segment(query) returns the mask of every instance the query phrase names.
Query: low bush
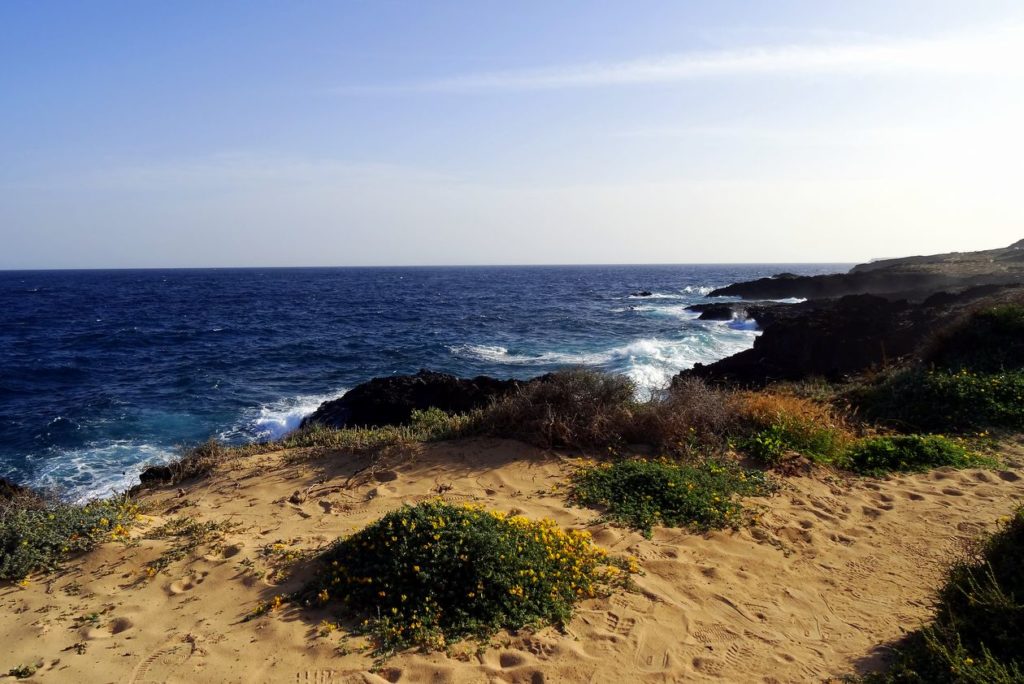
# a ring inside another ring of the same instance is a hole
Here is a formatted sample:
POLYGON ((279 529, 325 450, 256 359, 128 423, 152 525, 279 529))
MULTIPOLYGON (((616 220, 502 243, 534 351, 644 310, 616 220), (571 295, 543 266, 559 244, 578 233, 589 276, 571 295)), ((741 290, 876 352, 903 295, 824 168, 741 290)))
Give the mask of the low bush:
POLYGON ((742 428, 734 440, 737 447, 761 462, 772 464, 778 463, 788 452, 795 452, 821 463, 831 463, 840 458, 853 439, 853 432, 842 416, 829 405, 791 394, 765 392, 742 392, 736 399, 736 408, 742 428))
POLYGON ((1007 684, 1024 682, 1024 562, 1024 507, 1022 507, 989 539, 952 566, 945 584, 939 592, 934 621, 923 629, 913 633, 898 646, 894 661, 886 672, 866 677, 868 682, 931 684, 953 683, 988 684, 1007 684))
POLYGON ((908 369, 895 374, 874 385, 856 390, 850 397, 867 418, 886 422, 905 429, 935 431, 967 431, 995 427, 1024 430, 1024 372, 979 373, 966 369, 953 372, 936 370, 908 369))
POLYGON ((627 377, 587 370, 571 370, 552 374, 501 398, 482 411, 477 420, 477 431, 491 436, 515 438, 547 447, 588 447, 614 445, 629 440, 629 433, 635 432, 633 418, 638 407, 634 384, 627 377))
POLYGON ((855 443, 845 456, 843 465, 862 474, 878 476, 888 472, 902 472, 921 471, 937 467, 950 466, 958 468, 974 467, 991 464, 990 460, 971 453, 962 444, 941 435, 900 435, 870 437, 855 443))
POLYGON ((531 625, 564 624, 571 616, 576 602, 624 583, 630 574, 626 562, 610 559, 603 550, 593 545, 586 531, 563 531, 552 521, 510 516, 469 505, 455 506, 436 500, 395 510, 354 535, 340 540, 322 556, 324 572, 304 593, 309 604, 342 603, 349 617, 362 618, 361 629, 375 638, 378 655, 385 656, 410 645, 437 649, 465 637, 486 639, 498 629, 517 629, 531 625))
POLYGON ((654 525, 687 528, 698 532, 738 525, 743 509, 738 497, 748 495, 765 495, 774 489, 762 472, 741 468, 731 463, 708 461, 694 465, 679 464, 663 460, 621 460, 615 462, 581 469, 572 478, 570 500, 583 506, 602 506, 608 519, 642 531, 646 536, 650 536, 654 525))
POLYGON ((639 405, 634 412, 631 422, 622 430, 624 442, 648 444, 662 453, 691 456, 723 451, 728 444, 728 437, 737 428, 737 414, 734 408, 733 396, 728 392, 714 388, 696 378, 676 379, 669 390, 656 394, 649 401, 639 405))
POLYGON ((86 551, 103 542, 126 538, 137 516, 137 506, 127 497, 91 502, 83 505, 55 502, 46 502, 39 498, 23 497, 4 502, 0 508, 0 580, 21 580, 33 573, 55 570, 67 556, 86 551))
POLYGON ((937 335, 924 356, 925 363, 944 369, 955 370, 967 369, 979 372, 991 373, 1024 369, 1024 306, 1017 304, 1002 304, 977 311, 965 317, 937 335))

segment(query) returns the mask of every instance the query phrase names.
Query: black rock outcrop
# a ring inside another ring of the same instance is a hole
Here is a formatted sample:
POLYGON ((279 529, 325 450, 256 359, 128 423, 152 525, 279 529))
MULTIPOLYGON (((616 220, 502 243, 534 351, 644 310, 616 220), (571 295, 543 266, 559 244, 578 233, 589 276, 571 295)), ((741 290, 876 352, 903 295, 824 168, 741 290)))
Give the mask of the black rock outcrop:
POLYGON ((1022 241, 1005 248, 964 253, 953 253, 880 260, 854 266, 848 273, 813 276, 798 276, 788 273, 746 282, 737 283, 712 291, 708 296, 730 296, 748 299, 781 299, 794 297, 810 299, 835 298, 853 294, 875 294, 891 299, 921 300, 939 291, 957 292, 983 285, 1006 285, 1024 282, 1024 256, 1020 247, 1022 241))
POLYGON ((516 380, 501 380, 485 376, 465 380, 452 375, 421 369, 417 374, 375 378, 357 386, 338 399, 323 403, 316 411, 303 420, 302 426, 321 425, 331 427, 401 425, 410 421, 412 411, 437 408, 446 412, 461 413, 485 406, 493 399, 501 396, 519 387, 521 383, 516 380))
POLYGON ((837 380, 917 353, 933 334, 970 307, 1024 296, 1024 289, 1019 286, 982 286, 957 293, 936 293, 921 303, 904 300, 893 300, 871 294, 851 295, 833 300, 819 300, 750 310, 764 332, 755 340, 753 348, 708 365, 699 364, 680 376, 694 376, 718 383, 758 386, 775 381, 798 380, 815 377, 837 380))

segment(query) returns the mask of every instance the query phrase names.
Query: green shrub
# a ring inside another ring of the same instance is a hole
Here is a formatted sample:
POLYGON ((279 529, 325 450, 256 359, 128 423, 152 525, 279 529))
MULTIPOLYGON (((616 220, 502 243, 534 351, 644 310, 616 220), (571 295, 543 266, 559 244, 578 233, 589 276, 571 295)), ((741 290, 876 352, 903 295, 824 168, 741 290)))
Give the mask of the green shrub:
POLYGON ((21 580, 33 573, 54 570, 69 555, 86 551, 103 542, 127 537, 129 530, 137 516, 137 506, 126 498, 95 501, 84 505, 61 503, 46 503, 39 499, 21 498, 4 503, 0 510, 0 580, 21 580))
POLYGON ((940 431, 963 431, 997 427, 1024 429, 1024 372, 978 373, 963 368, 957 372, 912 369, 900 372, 873 386, 855 392, 851 398, 867 418, 893 423, 904 428, 940 431))
POLYGON ((954 564, 943 587, 939 592, 935 617, 930 625, 912 634, 897 647, 896 657, 887 672, 866 677, 868 682, 1007 684, 1024 682, 1024 562, 1024 507, 1021 507, 999 531, 967 557, 954 564))
POLYGON ((957 370, 965 369, 989 373, 1024 369, 1024 306, 1017 304, 1004 304, 974 312, 938 335, 924 357, 925 362, 944 369, 957 370))
POLYGON ((486 638, 498 629, 517 629, 530 625, 563 624, 570 619, 575 603, 623 583, 629 577, 625 562, 609 559, 604 551, 594 546, 587 531, 563 531, 551 520, 532 521, 520 516, 509 516, 470 505, 455 506, 437 500, 395 510, 352 536, 340 540, 322 556, 324 572, 304 593, 310 604, 342 603, 349 617, 362 618, 361 629, 375 638, 379 656, 413 645, 437 649, 464 637, 486 638))
POLYGON ((831 463, 839 459, 853 439, 852 432, 839 413, 829 405, 795 395, 765 391, 740 393, 736 398, 736 407, 741 427, 733 440, 737 447, 756 459, 769 464, 777 464, 787 452, 795 452, 821 463, 831 463))
POLYGON ((962 468, 989 465, 991 461, 971 453, 962 444, 940 435, 898 435, 866 438, 856 443, 844 458, 845 466, 859 473, 876 476, 889 472, 923 471, 932 468, 947 466, 962 468))
POLYGON ((425 441, 432 441, 454 439, 473 432, 476 428, 479 412, 475 412, 471 414, 449 414, 437 408, 430 408, 426 410, 413 410, 411 414, 411 428, 419 439, 425 441))
POLYGON ((731 463, 708 461, 695 465, 678 464, 662 460, 621 460, 613 463, 580 469, 572 478, 570 499, 579 505, 604 507, 607 518, 642 531, 650 537, 654 524, 702 531, 738 525, 743 508, 737 497, 745 495, 762 495, 771 491, 772 487, 761 471, 743 469, 731 463))

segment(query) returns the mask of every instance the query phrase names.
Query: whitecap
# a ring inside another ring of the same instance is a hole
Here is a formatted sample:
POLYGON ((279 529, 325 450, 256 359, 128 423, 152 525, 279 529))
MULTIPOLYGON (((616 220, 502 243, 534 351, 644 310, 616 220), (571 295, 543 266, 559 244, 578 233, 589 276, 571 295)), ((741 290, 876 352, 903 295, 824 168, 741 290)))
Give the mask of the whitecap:
POLYGON ((342 388, 330 393, 299 395, 280 399, 246 411, 234 426, 220 433, 219 438, 229 442, 257 440, 271 440, 279 438, 297 429, 304 418, 314 412, 324 402, 339 398, 346 392, 348 388, 342 388))
POLYGON ((759 332, 746 324, 736 328, 721 324, 706 327, 680 339, 641 338, 620 346, 594 351, 547 351, 536 353, 515 353, 502 346, 466 344, 450 346, 449 350, 457 356, 504 365, 554 367, 585 366, 625 375, 635 381, 640 398, 649 397, 652 392, 667 386, 674 375, 699 363, 710 363, 750 347, 759 332))
POLYGON ((49 458, 46 465, 27 483, 32 487, 43 489, 56 489, 68 500, 79 503, 98 498, 108 497, 127 490, 139 483, 139 475, 146 466, 168 462, 177 455, 174 449, 134 440, 112 440, 107 442, 90 444, 79 448, 63 450, 49 458))

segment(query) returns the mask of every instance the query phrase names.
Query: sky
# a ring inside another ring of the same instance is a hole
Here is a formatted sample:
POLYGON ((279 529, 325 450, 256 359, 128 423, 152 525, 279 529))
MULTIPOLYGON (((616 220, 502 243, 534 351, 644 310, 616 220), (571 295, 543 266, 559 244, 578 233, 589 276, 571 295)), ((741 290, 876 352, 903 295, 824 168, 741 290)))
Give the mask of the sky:
POLYGON ((0 4, 0 269, 41 268, 629 263, 834 262, 1005 246, 1024 237, 1024 2, 859 0, 669 2, 541 1, 177 2, 9 0, 0 4))

